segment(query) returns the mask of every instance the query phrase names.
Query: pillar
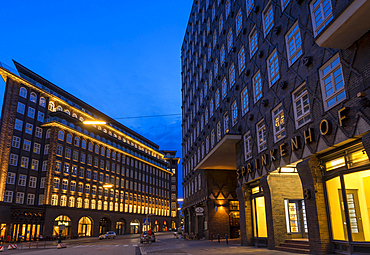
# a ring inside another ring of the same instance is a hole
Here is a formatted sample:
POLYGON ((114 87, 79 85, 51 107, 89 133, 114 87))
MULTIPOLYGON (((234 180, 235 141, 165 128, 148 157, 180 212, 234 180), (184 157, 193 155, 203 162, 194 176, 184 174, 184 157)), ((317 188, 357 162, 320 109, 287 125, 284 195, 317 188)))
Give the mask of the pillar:
POLYGON ((249 192, 247 186, 243 185, 243 186, 237 188, 236 191, 239 202, 240 225, 241 243, 242 246, 253 245, 253 236, 252 215, 251 203, 250 190, 249 192))

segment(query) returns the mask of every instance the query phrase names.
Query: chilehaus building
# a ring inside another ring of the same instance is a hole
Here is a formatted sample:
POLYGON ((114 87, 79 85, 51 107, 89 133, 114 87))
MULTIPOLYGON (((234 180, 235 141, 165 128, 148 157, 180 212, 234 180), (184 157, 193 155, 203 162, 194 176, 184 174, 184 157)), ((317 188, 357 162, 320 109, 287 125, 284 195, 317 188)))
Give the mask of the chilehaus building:
POLYGON ((150 226, 143 222, 146 215, 150 215, 151 226, 154 231, 167 231, 178 226, 177 203, 171 208, 171 202, 177 199, 177 166, 179 161, 176 157, 176 151, 163 152, 159 150, 159 146, 36 74, 15 61, 16 71, 1 64, 0 73, 6 83, 6 87, 1 118, 0 147, 0 236, 6 240, 8 236, 15 240, 33 240, 41 235, 48 240, 61 232, 64 238, 74 238, 84 236, 96 236, 111 230, 120 235, 130 233, 139 233, 150 226))
POLYGON ((218 235, 232 237, 240 235, 242 245, 266 246, 271 249, 317 254, 337 253, 348 254, 370 254, 370 248, 370 72, 370 2, 363 0, 260 0, 194 0, 181 51, 182 71, 183 150, 183 176, 185 232, 207 238, 218 235))

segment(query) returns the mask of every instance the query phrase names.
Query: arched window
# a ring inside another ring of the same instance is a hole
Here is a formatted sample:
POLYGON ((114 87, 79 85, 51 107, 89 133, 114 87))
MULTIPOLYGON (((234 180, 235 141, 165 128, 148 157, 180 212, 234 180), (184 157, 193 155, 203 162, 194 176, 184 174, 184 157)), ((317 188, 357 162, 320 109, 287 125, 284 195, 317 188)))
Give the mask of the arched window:
MULTIPOLYGON (((114 151, 112 153, 112 158, 115 159, 116 157, 116 155, 114 151)), ((115 145, 115 144, 114 143, 114 145, 115 145)))
POLYGON ((86 198, 84 201, 84 207, 85 209, 89 209, 89 199, 86 198))
POLYGON ((64 194, 62 197, 61 195, 60 206, 66 206, 67 204, 67 198, 64 194))
POLYGON ((108 148, 106 152, 106 157, 108 157, 109 159, 110 155, 110 150, 108 148))
POLYGON ((46 139, 49 139, 50 137, 51 131, 49 128, 46 133, 46 139))
POLYGON ((82 208, 82 199, 83 198, 79 197, 77 199, 77 208, 82 208))
POLYGON ((19 95, 25 98, 27 98, 27 89, 23 87, 21 87, 20 90, 19 95))
POLYGON ((89 151, 93 151, 93 144, 90 142, 89 141, 89 145, 88 149, 89 151))
POLYGON ((43 97, 41 97, 39 101, 39 105, 43 107, 46 107, 46 99, 43 97))
POLYGON ((98 136, 97 134, 96 139, 100 141, 101 139, 99 135, 98 136))
POLYGON ((102 208, 102 202, 100 199, 98 202, 97 210, 101 210, 102 208))
POLYGON ((67 134, 67 140, 66 138, 67 143, 72 143, 72 138, 71 134, 67 134))
POLYGON ((68 206, 70 207, 74 207, 75 205, 75 198, 74 197, 70 197, 69 200, 68 206))
POLYGON ((83 139, 81 145, 83 149, 86 149, 86 141, 84 140, 83 139))
POLYGON ((79 117, 74 113, 73 112, 72 117, 77 118, 79 117))
POLYGON ((95 136, 93 132, 90 132, 90 136, 94 138, 95 138, 95 136))
POLYGON ((68 110, 63 111, 68 114, 69 115, 70 115, 70 111, 68 110))
POLYGON ((104 156, 105 154, 105 150, 102 146, 101 151, 101 155, 104 156))
POLYGON ((79 138, 77 137, 75 137, 74 141, 74 145, 77 146, 79 146, 79 138))
POLYGON ((82 122, 84 122, 84 118, 82 117, 81 117, 78 119, 82 122))
POLYGON ((103 206, 104 204, 103 209, 104 210, 108 210, 108 202, 106 201, 104 201, 103 206))
POLYGON ((54 102, 50 101, 49 103, 48 110, 54 112, 56 111, 54 102))
POLYGON ((60 140, 64 140, 64 133, 61 129, 58 133, 58 139, 60 140))
POLYGON ((103 136, 102 140, 105 144, 106 142, 106 140, 103 136))
POLYGON ((84 134, 88 135, 88 132, 85 128, 83 132, 84 132, 84 134))
POLYGON ((99 154, 99 146, 97 145, 95 145, 95 153, 98 154, 99 154))
POLYGON ((30 101, 36 103, 37 97, 35 93, 33 91, 30 95, 30 101))
POLYGON ((113 209, 114 204, 115 203, 111 202, 109 204, 109 210, 112 211, 113 211, 114 207, 113 209))
POLYGON ((63 111, 63 109, 59 104, 57 107, 57 111, 63 111))

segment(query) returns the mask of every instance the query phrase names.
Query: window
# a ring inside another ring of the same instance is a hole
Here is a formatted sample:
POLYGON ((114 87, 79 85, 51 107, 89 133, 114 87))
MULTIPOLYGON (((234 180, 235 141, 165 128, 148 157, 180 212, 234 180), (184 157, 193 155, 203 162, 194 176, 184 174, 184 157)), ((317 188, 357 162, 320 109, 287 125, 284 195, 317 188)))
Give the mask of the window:
POLYGON ((99 154, 99 146, 97 145, 95 145, 95 153, 98 154, 99 154))
POLYGON ((50 139, 51 130, 49 128, 46 132, 46 139, 50 139))
POLYGON ((47 169, 47 165, 48 161, 43 161, 42 167, 42 171, 46 171, 47 169))
POLYGON ((213 48, 215 48, 217 43, 217 31, 215 30, 213 34, 213 48))
POLYGON ((215 95, 215 110, 216 108, 217 110, 220 105, 220 93, 218 89, 217 88, 215 95))
POLYGON ((314 35, 315 36, 317 36, 328 24, 332 19, 333 18, 331 2, 330 0, 315 0, 310 4, 311 16, 313 25, 314 35))
POLYGON ((79 173, 79 177, 82 178, 84 177, 84 168, 80 168, 79 173))
POLYGON ((31 176, 29 180, 29 187, 32 188, 36 188, 37 178, 38 177, 35 177, 31 176))
POLYGON ((24 202, 24 193, 22 192, 17 192, 16 195, 16 203, 23 204, 24 202))
POLYGON ((9 165, 16 166, 17 166, 18 155, 14 154, 10 154, 10 156, 9 165))
POLYGON ((26 126, 25 133, 32 135, 33 125, 29 123, 26 123, 26 126))
POLYGON ((272 118, 274 129, 273 127, 274 135, 274 141, 277 142, 283 138, 285 137, 285 121, 283 108, 282 103, 276 107, 272 112, 272 118))
POLYGON ((266 139, 266 129, 264 120, 262 120, 256 125, 257 133, 257 137, 258 153, 260 153, 262 151, 267 148, 266 139))
POLYGON ((219 20, 219 31, 220 35, 222 32, 224 23, 223 19, 223 15, 221 13, 219 20))
POLYGON ((52 206, 57 206, 58 204, 58 195, 53 194, 52 196, 51 203, 52 206))
POLYGON ((70 185, 70 191, 76 191, 76 182, 72 181, 70 185))
POLYGON ((7 177, 7 182, 5 183, 10 184, 15 184, 15 180, 16 174, 11 172, 8 172, 7 177))
POLYGON ((42 128, 38 127, 36 127, 35 136, 39 138, 42 138, 42 128))
POLYGON ((215 16, 216 9, 215 8, 215 3, 213 3, 212 10, 212 22, 214 20, 215 16))
POLYGON ((271 31, 271 29, 274 25, 273 15, 273 11, 271 3, 268 3, 262 13, 262 17, 264 30, 264 35, 266 38, 267 34, 271 31))
POLYGON ((16 118, 15 123, 14 129, 17 130, 22 131, 23 121, 18 119, 17 120, 16 118))
POLYGON ((228 87, 227 86, 227 82, 226 77, 225 77, 222 82, 222 98, 224 99, 227 95, 227 91, 228 87))
POLYGON ((210 101, 210 117, 212 117, 214 113, 214 104, 213 97, 210 101))
POLYGON ((71 158, 71 149, 67 148, 65 150, 65 157, 69 159, 71 158))
POLYGON ((302 45, 299 27, 298 25, 298 21, 297 21, 288 32, 285 36, 286 42, 287 51, 289 67, 290 66, 302 55, 302 45))
POLYGON ((222 134, 221 133, 221 122, 218 122, 217 125, 217 141, 220 141, 221 139, 222 134))
POLYGON ((239 72, 239 74, 242 73, 245 68, 245 54, 244 45, 239 52, 238 55, 239 72))
POLYGON ((232 104, 232 125, 234 126, 237 122, 238 115, 238 111, 237 100, 235 100, 232 104))
POLYGON ((21 167, 24 168, 28 168, 28 166, 29 158, 25 157, 22 157, 21 160, 21 167))
POLYGON ((27 98, 27 89, 23 87, 21 87, 20 90, 19 95, 24 98, 27 98))
MULTIPOLYGON (((86 155, 83 153, 81 153, 80 157, 80 161, 81 163, 85 163, 86 155)), ((78 153, 78 152, 77 151, 77 153, 78 153)))
POLYGON ((73 151, 73 155, 72 159, 76 161, 78 161, 78 151, 73 151))
POLYGON ((333 107, 346 98, 342 68, 340 61, 339 55, 337 54, 326 63, 319 69, 321 88, 324 104, 324 110, 326 111, 333 107))
POLYGON ((214 128, 211 132, 211 148, 213 148, 215 144, 215 133, 214 128))
POLYGON ((253 27, 253 28, 249 36, 250 53, 250 57, 251 57, 255 54, 258 49, 258 40, 256 27, 253 27))
POLYGON ((234 64, 232 64, 229 70, 229 77, 230 87, 234 87, 233 86, 235 83, 235 68, 234 64))
MULTIPOLYGON (((64 174, 68 174, 69 172, 69 168, 70 168, 69 164, 64 163, 64 167, 63 172, 64 174)), ((72 170, 72 174, 73 176, 73 172, 72 170)), ((72 168, 73 170, 73 167, 72 168)))
POLYGON ((246 0, 247 14, 248 16, 252 10, 254 6, 254 0, 246 0))
POLYGON ((43 113, 39 111, 38 110, 38 115, 37 119, 39 122, 43 122, 44 120, 44 113, 43 113))
POLYGON ((76 190, 80 193, 83 193, 83 183, 78 183, 78 190, 76 190))
POLYGON ((57 145, 57 151, 56 153, 58 156, 62 156, 63 154, 63 146, 57 145))
POLYGON ((58 139, 60 140, 64 140, 64 132, 60 130, 58 133, 58 139))
POLYGON ((229 131, 229 118, 227 112, 224 116, 224 134, 227 134, 229 131))
POLYGON ((262 98, 262 85, 260 71, 259 69, 258 72, 254 75, 252 79, 253 83, 254 100, 254 104, 255 103, 262 98))
POLYGON ((7 190, 5 191, 4 202, 6 202, 11 203, 12 201, 13 195, 13 191, 9 191, 7 190))
POLYGON ((67 134, 66 142, 68 143, 72 143, 72 135, 71 134, 67 134))
POLYGON ((93 145, 90 141, 88 145, 88 150, 91 151, 93 151, 93 145))
POLYGON ((252 158, 252 147, 251 140, 252 142, 250 131, 248 131, 244 136, 244 153, 245 151, 244 157, 245 155, 245 161, 246 161, 252 158))
POLYGON ((20 175, 22 174, 19 175, 18 184, 20 186, 26 186, 26 184, 27 176, 25 175, 20 175))
POLYGON ((31 142, 32 141, 28 140, 25 139, 23 143, 23 150, 28 151, 30 151, 31 143, 31 142))
POLYGON ((45 177, 42 177, 40 180, 40 188, 45 188, 45 177))
POLYGON ((31 169, 35 171, 39 171, 38 170, 39 161, 35 159, 32 159, 31 169))
POLYGON ((55 162, 55 170, 56 172, 60 172, 61 170, 61 162, 57 162, 59 161, 55 162))
POLYGON ((281 5, 282 11, 286 8, 290 1, 291 0, 281 0, 281 5))
POLYGON ((230 51, 233 46, 233 33, 231 28, 230 30, 227 37, 228 47, 228 52, 230 52, 230 51))
POLYGON ((246 86, 242 92, 241 93, 242 112, 242 115, 245 115, 249 110, 249 102, 247 86, 246 86))
POLYGON ((279 65, 278 61, 277 50, 275 49, 270 55, 267 60, 267 64, 268 72, 269 83, 270 87, 275 84, 280 77, 279 74, 279 65))
POLYGON ((216 77, 218 73, 218 59, 215 60, 214 69, 214 76, 216 77))
POLYGON ((18 113, 23 114, 24 114, 25 110, 25 104, 18 102, 17 111, 18 113))
POLYGON ((71 175, 73 176, 77 176, 77 166, 72 166, 71 171, 71 175))
POLYGON ((41 97, 39 101, 39 105, 43 107, 46 107, 46 99, 43 97, 41 97))
POLYGON ((28 112, 27 116, 33 119, 35 115, 35 109, 31 107, 28 107, 28 112))
POLYGON ((31 92, 30 97, 30 101, 34 103, 36 103, 37 97, 35 93, 33 92, 31 92))
POLYGON ((225 51, 225 47, 226 46, 222 45, 220 53, 220 61, 221 65, 223 65, 225 61, 225 53, 226 55, 225 51))
POLYGON ((12 147, 16 148, 20 148, 20 137, 14 136, 13 135, 12 143, 12 147))
POLYGON ((82 140, 81 145, 82 148, 85 149, 86 149, 86 141, 84 140, 82 140))
POLYGON ((34 143, 34 148, 33 152, 37 154, 40 154, 41 144, 37 143, 34 143))
POLYGON ((306 84, 304 83, 299 87, 292 93, 293 101, 293 106, 296 125, 296 129, 297 129, 308 123, 311 119, 310 113, 310 109, 308 93, 306 88, 306 84))

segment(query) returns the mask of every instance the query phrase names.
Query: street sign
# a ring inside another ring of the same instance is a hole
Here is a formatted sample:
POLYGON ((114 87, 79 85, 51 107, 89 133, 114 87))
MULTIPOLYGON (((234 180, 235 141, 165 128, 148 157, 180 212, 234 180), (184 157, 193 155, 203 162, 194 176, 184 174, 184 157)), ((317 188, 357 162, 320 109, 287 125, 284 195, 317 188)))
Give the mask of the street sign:
POLYGON ((198 208, 195 208, 195 212, 198 213, 203 213, 204 212, 204 208, 200 207, 196 207, 198 208))
POLYGON ((150 225, 150 218, 143 218, 143 225, 150 225))

